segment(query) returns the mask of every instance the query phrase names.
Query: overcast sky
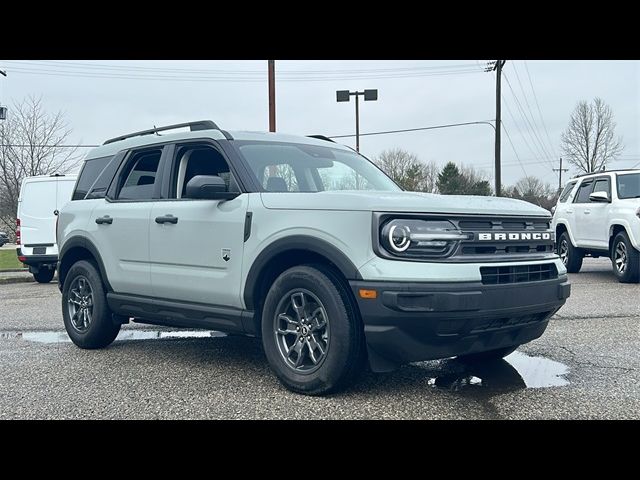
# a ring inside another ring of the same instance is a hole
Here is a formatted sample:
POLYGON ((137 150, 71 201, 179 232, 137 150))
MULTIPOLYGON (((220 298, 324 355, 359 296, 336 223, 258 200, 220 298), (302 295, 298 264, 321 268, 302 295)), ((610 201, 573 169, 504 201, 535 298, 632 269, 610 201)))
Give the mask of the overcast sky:
MULTIPOLYGON (((88 144, 101 143, 107 138, 149 127, 209 118, 226 130, 268 130, 267 61, 0 61, 0 70, 7 70, 8 78, 0 77, 0 105, 7 105, 28 95, 42 96, 46 109, 64 111, 73 130, 72 142, 88 144)), ((276 61, 277 130, 285 133, 338 135, 355 133, 354 103, 336 103, 335 90, 378 88, 378 101, 360 103, 361 133, 495 119, 495 74, 483 72, 487 60, 431 61, 276 61)), ((504 68, 503 87, 503 122, 514 146, 504 134, 502 141, 503 183, 512 184, 526 173, 556 185, 558 175, 550 169, 557 166, 560 153, 560 136, 577 101, 601 97, 612 107, 625 147, 623 154, 610 168, 630 167, 640 163, 640 61, 534 61, 508 60, 504 68)), ((370 158, 389 148, 400 147, 414 153, 424 160, 443 164, 449 161, 473 166, 483 171, 493 181, 494 138, 492 128, 486 124, 368 137, 361 137, 361 151, 370 158)), ((355 146, 355 139, 349 138, 338 141, 355 146)))

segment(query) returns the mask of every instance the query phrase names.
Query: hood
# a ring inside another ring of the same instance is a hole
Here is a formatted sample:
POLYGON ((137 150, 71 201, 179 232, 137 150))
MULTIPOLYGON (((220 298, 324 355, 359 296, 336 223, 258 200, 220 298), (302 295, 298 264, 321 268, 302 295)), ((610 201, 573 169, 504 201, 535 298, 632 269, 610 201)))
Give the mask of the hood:
POLYGON ((442 195, 413 192, 359 191, 328 191, 311 193, 303 192, 291 192, 287 193, 265 192, 261 193, 262 202, 266 208, 275 209, 304 210, 334 210, 427 213, 472 214, 485 215, 538 216, 550 217, 551 213, 540 207, 521 200, 499 197, 450 195, 442 195))

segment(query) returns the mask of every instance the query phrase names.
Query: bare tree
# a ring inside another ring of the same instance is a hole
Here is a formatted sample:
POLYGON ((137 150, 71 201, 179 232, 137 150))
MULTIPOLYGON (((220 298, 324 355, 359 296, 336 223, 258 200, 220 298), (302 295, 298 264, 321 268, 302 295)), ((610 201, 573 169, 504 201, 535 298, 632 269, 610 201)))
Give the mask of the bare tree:
POLYGON ((434 162, 425 163, 419 159, 416 155, 400 148, 395 148, 383 151, 379 156, 373 158, 373 160, 383 171, 404 189, 410 191, 423 191, 433 193, 436 191, 437 174, 439 170, 434 162))
POLYGON ((511 188, 504 189, 506 196, 523 200, 535 204, 544 208, 549 209, 555 205, 558 195, 557 190, 548 183, 544 183, 538 178, 534 176, 528 176, 521 179, 511 188))
POLYGON ((67 173, 77 167, 81 158, 77 153, 77 148, 63 147, 72 132, 62 112, 49 113, 44 110, 41 97, 30 97, 14 104, 6 121, 0 122, 0 225, 4 224, 7 230, 12 231, 14 226, 20 187, 23 178, 36 175, 44 175, 58 173, 62 174, 67 173))
POLYGON ((611 107, 599 98, 595 98, 591 105, 584 101, 579 102, 572 113, 568 127, 561 136, 562 150, 568 161, 584 173, 589 173, 601 170, 607 163, 623 151, 622 137, 616 137, 615 132, 616 125, 611 107))

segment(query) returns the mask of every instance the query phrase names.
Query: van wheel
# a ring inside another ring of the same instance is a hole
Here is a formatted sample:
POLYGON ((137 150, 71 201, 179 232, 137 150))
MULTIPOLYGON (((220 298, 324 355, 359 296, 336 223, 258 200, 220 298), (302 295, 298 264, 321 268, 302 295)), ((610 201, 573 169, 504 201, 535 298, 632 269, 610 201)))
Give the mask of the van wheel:
POLYGON ((611 257, 614 273, 620 283, 638 283, 640 278, 640 253, 632 245, 626 233, 627 232, 619 232, 614 239, 612 247, 611 257))
POLYGON ((560 237, 557 244, 557 252, 566 268, 569 273, 577 273, 580 271, 583 261, 584 253, 579 249, 573 246, 567 232, 563 232, 560 237))
POLYGON ((508 347, 476 353, 466 355, 462 355, 457 357, 461 362, 471 363, 488 362, 502 359, 507 356, 514 352, 520 345, 515 345, 517 346, 508 347))
POLYGON ((95 266, 90 261, 82 260, 74 264, 69 270, 64 283, 62 295, 62 307, 64 323, 67 333, 75 345, 84 349, 96 349, 105 347, 112 343, 120 329, 120 325, 112 320, 112 313, 107 304, 105 289, 101 278, 95 266))
POLYGON ((334 272, 322 266, 297 266, 287 270, 276 279, 266 297, 262 314, 262 340, 266 356, 272 369, 284 386, 295 392, 310 395, 321 395, 334 392, 348 385, 363 370, 366 360, 366 351, 363 326, 343 284, 334 272))
POLYGON ((55 269, 44 268, 40 268, 37 273, 33 273, 34 279, 39 283, 50 283, 53 278, 55 273, 55 269))

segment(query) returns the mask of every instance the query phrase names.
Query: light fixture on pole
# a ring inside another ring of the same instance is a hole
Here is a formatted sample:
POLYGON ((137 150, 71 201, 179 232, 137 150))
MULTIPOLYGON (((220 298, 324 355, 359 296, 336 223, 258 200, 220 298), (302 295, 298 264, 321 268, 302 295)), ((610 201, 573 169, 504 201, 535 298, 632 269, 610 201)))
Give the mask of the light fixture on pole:
POLYGON ((349 102, 351 96, 355 96, 356 125, 356 151, 360 152, 359 151, 359 96, 363 96, 365 101, 376 101, 378 98, 378 89, 368 89, 361 92, 356 91, 352 92, 348 90, 344 90, 336 91, 336 96, 337 102, 349 102))

